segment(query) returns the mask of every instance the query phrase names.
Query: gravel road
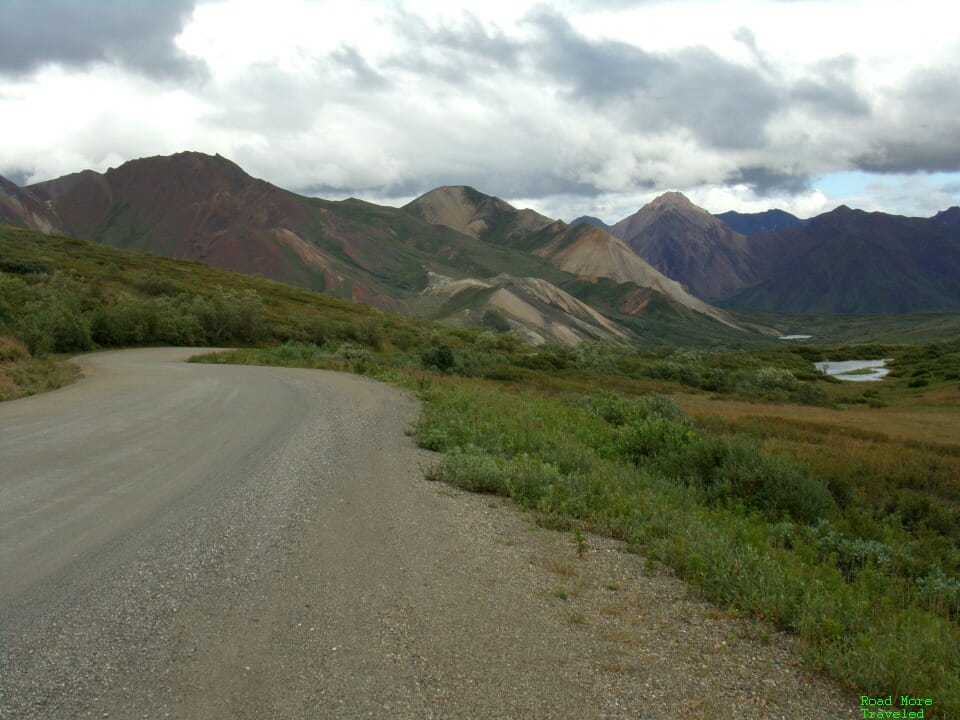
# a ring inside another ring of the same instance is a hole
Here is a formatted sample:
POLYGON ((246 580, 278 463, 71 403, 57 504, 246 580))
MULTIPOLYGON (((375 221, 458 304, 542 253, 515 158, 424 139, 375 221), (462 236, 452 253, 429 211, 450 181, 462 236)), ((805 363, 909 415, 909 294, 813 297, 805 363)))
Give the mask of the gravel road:
POLYGON ((802 672, 790 640, 744 620, 731 619, 690 595, 682 583, 605 539, 592 537, 586 558, 578 557, 568 535, 534 528, 529 519, 496 498, 468 494, 422 480, 421 467, 434 460, 405 434, 417 415, 416 403, 394 388, 360 377, 322 371, 184 364, 193 350, 150 348, 82 356, 85 378, 69 388, 0 405, 0 685, 1 718, 258 718, 706 718, 855 717, 856 703, 827 681, 802 672))

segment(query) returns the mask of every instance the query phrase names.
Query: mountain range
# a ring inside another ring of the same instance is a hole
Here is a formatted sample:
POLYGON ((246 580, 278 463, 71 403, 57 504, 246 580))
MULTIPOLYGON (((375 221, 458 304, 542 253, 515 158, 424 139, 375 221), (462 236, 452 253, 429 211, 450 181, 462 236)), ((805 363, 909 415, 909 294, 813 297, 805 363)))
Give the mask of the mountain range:
POLYGON ((68 235, 121 248, 201 261, 212 265, 310 288, 383 309, 450 322, 511 327, 534 341, 620 340, 635 334, 619 321, 643 327, 652 311, 696 324, 718 325, 732 332, 743 332, 729 313, 709 305, 657 271, 608 232, 592 227, 575 228, 464 186, 437 188, 400 209, 355 200, 333 201, 301 196, 252 177, 224 157, 187 152, 131 161, 101 174, 88 170, 21 188, 5 180, 0 197, 4 222, 68 235), (607 298, 619 317, 600 319, 577 305, 563 286, 604 281, 607 298), (638 291, 660 296, 664 303, 637 303, 638 291), (457 281, 471 281, 487 286, 483 292, 457 293, 468 285, 457 281), (437 277, 451 285, 444 293, 436 293, 437 277))
POLYGON ((610 229, 661 272, 678 280, 698 297, 720 306, 792 314, 893 314, 960 307, 960 207, 953 207, 930 218, 911 218, 876 212, 869 213, 844 206, 802 222, 783 211, 748 215, 738 213, 715 216, 693 204, 681 194, 668 191, 610 229), (720 218, 731 219, 750 234, 739 233, 720 218), (763 226, 780 225, 773 230, 757 231, 763 226))
POLYGON ((88 170, 23 187, 0 177, 0 222, 64 234, 117 247, 189 259, 314 289, 383 309, 453 323, 516 330, 533 342, 657 340, 664 329, 742 336, 751 327, 717 305, 777 312, 870 313, 960 307, 960 208, 953 207, 932 218, 908 218, 841 208, 804 222, 785 212, 713 215, 671 191, 611 226, 587 215, 567 224, 465 186, 440 186, 398 209, 353 199, 333 201, 299 195, 254 178, 224 157, 186 152, 131 161, 102 173, 88 170))

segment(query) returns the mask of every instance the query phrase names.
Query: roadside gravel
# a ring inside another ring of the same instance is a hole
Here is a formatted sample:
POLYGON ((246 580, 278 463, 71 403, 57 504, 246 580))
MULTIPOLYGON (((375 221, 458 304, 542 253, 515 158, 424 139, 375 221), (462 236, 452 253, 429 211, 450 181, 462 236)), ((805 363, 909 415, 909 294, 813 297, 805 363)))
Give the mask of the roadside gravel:
MULTIPOLYGON (((105 385, 122 402, 137 384, 124 381, 131 357, 148 368, 161 397, 188 377, 209 379, 210 404, 228 390, 237 396, 216 412, 281 413, 221 464, 211 464, 199 482, 160 503, 132 532, 118 532, 69 563, 3 596, 2 717, 7 718, 792 718, 854 718, 856 703, 830 683, 802 670, 790 639, 751 622, 729 617, 693 597, 681 582, 610 540, 591 536, 582 559, 568 534, 543 530, 499 498, 471 494, 423 480, 422 467, 436 460, 403 432, 416 420, 417 404, 394 388, 355 376, 319 371, 171 365, 180 356, 169 350, 110 354, 97 362, 105 385)), ((215 423, 202 437, 172 439, 170 451, 197 452, 200 465, 224 445, 215 423)), ((54 414, 90 397, 82 384, 59 392, 54 414)), ((204 413, 203 407, 188 403, 184 412, 204 413)))

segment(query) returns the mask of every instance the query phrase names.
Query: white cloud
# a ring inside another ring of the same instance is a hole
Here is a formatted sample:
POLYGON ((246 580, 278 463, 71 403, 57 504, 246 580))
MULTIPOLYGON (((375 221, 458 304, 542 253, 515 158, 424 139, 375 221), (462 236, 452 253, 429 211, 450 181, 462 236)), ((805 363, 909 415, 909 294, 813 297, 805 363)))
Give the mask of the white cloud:
MULTIPOLYGON (((615 221, 661 191, 678 188, 712 211, 779 206, 803 217, 835 206, 840 197, 815 188, 813 177, 853 169, 907 173, 913 181, 867 188, 857 202, 869 208, 888 203, 926 213, 931 204, 956 198, 924 184, 925 170, 960 171, 960 121, 960 87, 952 79, 960 60, 948 3, 917 0, 908 11, 892 0, 679 2, 522 2, 302 0, 222 0, 199 3, 175 38, 176 62, 206 69, 174 80, 145 73, 138 54, 110 56, 84 45, 91 59, 81 66, 39 66, 28 74, 0 76, 0 173, 27 171, 37 180, 89 167, 100 170, 131 158, 194 149, 229 156, 251 173, 292 189, 319 188, 323 194, 405 199, 440 183, 465 183, 555 216, 596 215, 615 221)), ((153 30, 149 41, 165 48, 153 30)))

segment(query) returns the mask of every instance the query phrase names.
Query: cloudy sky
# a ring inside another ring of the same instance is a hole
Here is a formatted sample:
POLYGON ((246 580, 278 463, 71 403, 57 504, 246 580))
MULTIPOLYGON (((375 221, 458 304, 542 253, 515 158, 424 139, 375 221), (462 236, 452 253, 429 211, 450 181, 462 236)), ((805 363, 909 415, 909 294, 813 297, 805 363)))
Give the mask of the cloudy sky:
POLYGON ((103 171, 130 159, 191 149, 228 156, 253 175, 290 189, 333 199, 351 196, 397 205, 440 184, 465 184, 559 218, 591 213, 613 223, 664 190, 680 190, 712 212, 780 207, 806 217, 840 205, 926 216, 960 201, 960 12, 951 1, 901 0, 560 0, 556 2, 425 0, 0 0, 0 173, 22 185, 87 168, 103 171))

